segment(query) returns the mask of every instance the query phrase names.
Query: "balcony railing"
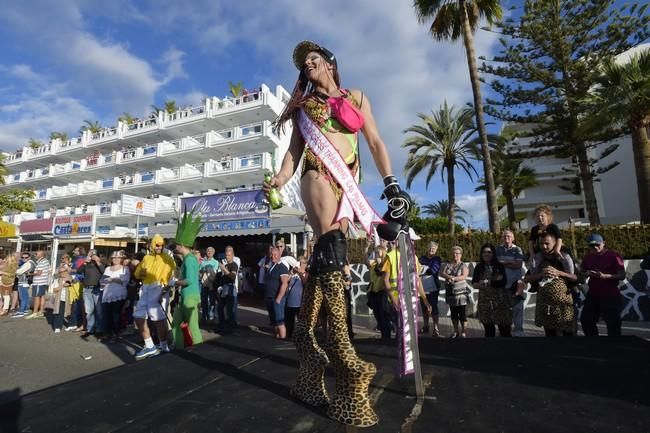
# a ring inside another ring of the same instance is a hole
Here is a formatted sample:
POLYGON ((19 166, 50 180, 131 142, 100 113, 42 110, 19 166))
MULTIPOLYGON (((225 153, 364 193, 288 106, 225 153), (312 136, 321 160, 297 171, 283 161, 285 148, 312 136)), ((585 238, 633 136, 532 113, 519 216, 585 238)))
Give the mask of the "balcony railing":
POLYGON ((169 169, 168 168, 164 168, 158 171, 158 182, 164 183, 165 182, 170 182, 179 180, 195 178, 202 177, 204 173, 204 163, 192 165, 187 164, 187 165, 181 167, 177 167, 169 169))
POLYGON ((205 105, 200 106, 192 107, 181 109, 173 113, 165 113, 165 125, 171 125, 189 120, 193 118, 200 118, 205 117, 205 105))
POLYGON ((53 164, 51 168, 51 176, 59 176, 71 173, 80 171, 81 167, 81 163, 76 161, 72 161, 65 164, 53 164))
POLYGON ((134 122, 128 125, 124 134, 125 137, 134 134, 149 130, 156 129, 158 128, 158 117, 150 117, 149 119, 134 122))

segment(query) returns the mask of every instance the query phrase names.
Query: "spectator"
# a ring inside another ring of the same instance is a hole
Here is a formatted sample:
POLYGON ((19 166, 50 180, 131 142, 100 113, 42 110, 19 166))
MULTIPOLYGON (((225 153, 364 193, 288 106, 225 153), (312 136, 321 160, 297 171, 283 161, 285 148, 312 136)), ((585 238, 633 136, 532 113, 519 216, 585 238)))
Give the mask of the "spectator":
POLYGON ((528 243, 529 253, 530 268, 535 267, 534 259, 536 254, 540 253, 542 249, 541 245, 544 235, 548 233, 552 234, 557 241, 553 252, 557 257, 561 257, 562 243, 561 234, 557 225, 553 224, 553 216, 550 207, 546 205, 540 205, 535 209, 534 213, 538 224, 531 229, 528 243))
MULTIPOLYGON (((437 254, 438 244, 435 242, 430 242, 428 246, 427 254, 420 257, 420 264, 427 267, 421 277, 422 285, 427 297, 428 302, 431 306, 431 316, 428 314, 428 310, 424 307, 422 311, 424 324, 422 331, 425 334, 429 332, 429 317, 432 318, 433 326, 432 337, 439 337, 439 332, 438 328, 439 318, 438 302, 440 286, 439 273, 441 265, 441 259, 437 254)), ((425 303, 422 303, 423 308, 425 303)))
POLYGON ((176 247, 176 252, 183 256, 183 262, 181 268, 179 279, 175 284, 181 288, 181 299, 178 307, 174 313, 172 328, 174 344, 176 348, 185 348, 185 340, 181 324, 186 323, 191 339, 191 344, 200 344, 202 341, 202 337, 199 327, 199 320, 198 307, 201 300, 201 296, 197 277, 199 273, 199 263, 195 256, 191 252, 190 248, 178 241, 176 247))
POLYGON ((21 259, 22 263, 16 272, 18 279, 19 305, 18 310, 11 317, 25 317, 29 308, 30 300, 30 295, 29 290, 31 285, 36 264, 28 252, 22 252, 21 259))
POLYGON ((262 295, 264 292, 264 287, 265 275, 266 271, 270 268, 272 261, 271 257, 273 245, 269 245, 266 255, 258 261, 258 279, 257 277, 258 285, 257 289, 262 295))
POLYGON ((61 264, 57 270, 58 281, 54 292, 55 298, 53 307, 53 327, 55 333, 60 333, 64 323, 65 313, 68 291, 72 281, 71 272, 71 260, 69 255, 65 254, 61 258, 61 264))
POLYGON ((454 246, 451 251, 453 257, 451 261, 443 266, 440 275, 445 281, 445 298, 450 310, 451 319, 454 331, 450 338, 466 338, 466 326, 467 322, 466 313, 466 308, 468 301, 469 292, 466 279, 468 278, 469 272, 468 266, 462 260, 463 249, 459 246, 454 246))
POLYGON ((102 292, 100 286, 100 282, 106 266, 102 262, 96 250, 90 250, 84 262, 78 269, 78 273, 82 275, 84 283, 83 294, 84 309, 86 314, 86 332, 81 336, 85 338, 91 335, 98 335, 104 332, 102 317, 102 292))
MULTIPOLYGON (((399 342, 402 334, 403 314, 399 300, 398 281, 400 261, 400 254, 395 248, 395 242, 388 242, 391 249, 386 255, 382 271, 384 274, 384 286, 388 289, 388 293, 392 306, 392 322, 396 328, 396 337, 399 342)), ((420 271, 419 261, 415 261, 417 279, 415 279, 416 285, 412 290, 417 290, 420 298, 424 303, 430 315, 432 308, 427 299, 425 292, 423 291, 421 281, 419 277, 420 271)), ((409 234, 412 240, 417 240, 421 238, 411 229, 409 234)))
POLYGON ((227 327, 232 327, 236 326, 236 318, 235 314, 236 306, 236 283, 239 266, 234 260, 234 250, 231 246, 227 246, 225 250, 225 259, 219 264, 219 268, 222 274, 220 281, 220 286, 218 289, 218 317, 217 332, 224 332, 227 327))
POLYGON ((36 253, 36 263, 33 274, 32 291, 33 305, 34 303, 33 311, 31 315, 24 317, 27 319, 40 318, 44 317, 43 311, 44 307, 44 296, 49 286, 51 269, 50 263, 45 256, 45 252, 39 249, 36 253))
POLYGON ((114 251, 110 258, 110 266, 105 268, 101 281, 103 289, 102 302, 103 314, 106 332, 113 335, 107 335, 108 341, 119 342, 119 336, 122 326, 121 317, 124 305, 128 295, 128 286, 131 275, 128 266, 124 266, 123 261, 125 257, 121 251, 114 251))
POLYGON ((285 316, 286 334, 287 338, 292 338, 293 333, 295 326, 295 319, 299 312, 302 299, 303 287, 307 282, 308 277, 307 270, 307 258, 301 257, 298 267, 291 270, 286 299, 285 316))
POLYGON ((18 267, 18 263, 15 255, 10 253, 5 260, 3 268, 0 271, 0 293, 2 296, 3 306, 0 312, 0 316, 8 315, 11 302, 11 294, 14 284, 18 267))
POLYGON ((215 249, 211 246, 206 249, 206 258, 200 263, 199 267, 201 310, 201 319, 205 321, 214 319, 214 314, 213 310, 215 306, 215 284, 217 277, 217 272, 220 268, 219 263, 214 257, 215 249))
POLYGON ((547 337, 560 335, 569 336, 573 334, 574 324, 574 317, 573 299, 567 283, 577 281, 577 277, 574 272, 574 263, 570 256, 562 252, 559 258, 557 254, 557 246, 558 240, 553 233, 548 232, 540 239, 542 251, 534 258, 535 266, 528 275, 518 282, 519 291, 522 291, 526 283, 532 283, 531 292, 537 292, 535 315, 535 325, 544 328, 547 337))
POLYGON ((286 299, 285 295, 288 287, 289 275, 289 271, 285 265, 281 262, 281 249, 277 247, 272 250, 272 264, 265 276, 265 301, 270 320, 274 330, 275 338, 280 339, 286 338, 286 331, 284 313, 286 299))
POLYGON ((621 336, 621 324, 622 296, 618 287, 618 282, 625 279, 624 263, 621 256, 615 252, 607 249, 603 237, 598 233, 591 233, 586 240, 591 250, 584 257, 581 265, 583 271, 589 279, 588 283, 589 289, 584 302, 580 319, 585 336, 598 336, 597 323, 601 315, 605 321, 607 326, 607 336, 612 337, 621 336))
POLYGON ((525 297, 524 292, 518 292, 517 281, 523 277, 524 273, 523 267, 524 257, 523 252, 520 247, 514 244, 514 233, 509 230, 503 230, 502 235, 503 243, 496 247, 497 260, 504 266, 506 274, 506 280, 505 287, 509 289, 514 296, 513 303, 512 312, 514 328, 512 335, 516 337, 524 337, 523 325, 524 321, 524 303, 525 297))
POLYGON ((478 298, 478 316, 485 329, 485 337, 492 337, 496 335, 495 325, 498 326, 500 337, 511 337, 512 312, 510 304, 511 295, 506 286, 505 267, 498 261, 495 249, 491 244, 486 244, 481 247, 481 253, 479 262, 475 268, 472 279, 473 287, 479 291, 478 298))
POLYGON ((280 249, 281 258, 290 255, 289 251, 286 247, 286 245, 283 238, 278 238, 275 244, 276 248, 280 249))
POLYGON ((368 306, 371 308, 383 340, 390 340, 392 327, 391 320, 391 308, 384 280, 384 271, 382 270, 385 263, 386 255, 386 246, 380 245, 375 248, 376 252, 372 255, 368 262, 370 277, 370 282, 367 294, 368 298, 368 306))
POLYGON ((160 354, 161 351, 169 352, 168 341, 167 312, 163 304, 167 305, 169 301, 168 294, 162 289, 169 285, 172 280, 176 266, 174 259, 164 249, 164 239, 156 233, 151 241, 151 252, 145 256, 134 271, 135 277, 142 282, 138 302, 133 313, 137 326, 141 333, 145 347, 135 355, 137 361, 160 354), (151 320, 156 328, 160 346, 155 346, 147 323, 147 319, 151 320))

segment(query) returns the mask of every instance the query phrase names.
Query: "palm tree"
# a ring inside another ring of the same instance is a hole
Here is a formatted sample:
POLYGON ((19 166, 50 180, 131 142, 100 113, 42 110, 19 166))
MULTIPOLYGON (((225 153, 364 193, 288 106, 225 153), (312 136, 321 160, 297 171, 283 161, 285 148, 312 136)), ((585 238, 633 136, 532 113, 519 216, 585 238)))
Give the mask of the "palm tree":
MULTIPOLYGON (((498 144, 492 153, 493 158, 495 181, 496 186, 501 188, 501 193, 505 199, 509 225, 512 230, 515 230, 517 226, 517 218, 514 206, 514 199, 520 195, 525 189, 535 187, 538 183, 536 177, 536 171, 532 168, 522 164, 525 162, 521 159, 513 158, 509 156, 504 146, 498 144)), ((480 185, 474 190, 479 191, 484 191, 486 187, 484 178, 479 180, 480 185)))
POLYGON ((455 227, 455 169, 459 168, 467 173, 471 180, 477 173, 470 161, 476 153, 476 146, 472 136, 476 131, 473 121, 474 111, 469 108, 464 108, 458 111, 453 107, 449 107, 446 100, 438 111, 432 111, 431 115, 418 114, 424 125, 414 125, 404 130, 405 134, 410 132, 417 134, 406 139, 402 146, 409 149, 408 159, 405 165, 405 172, 407 176, 406 188, 410 188, 415 178, 422 170, 427 169, 426 186, 427 190, 431 179, 439 170, 443 183, 447 177, 449 211, 448 216, 448 228, 450 233, 454 233, 455 227))
POLYGON ((28 142, 28 146, 32 149, 35 150, 43 146, 44 144, 44 143, 38 140, 31 138, 30 138, 28 142))
MULTIPOLYGON (((448 219, 449 215, 449 202, 446 200, 439 200, 435 203, 425 205, 422 209, 423 213, 430 215, 434 217, 443 217, 448 219)), ((460 214, 467 215, 467 211, 461 208, 455 203, 455 207, 454 211, 455 215, 455 220, 464 224, 466 222, 465 218, 460 214)))
POLYGON ((54 131, 50 133, 50 141, 57 140, 57 139, 64 143, 68 141, 68 134, 64 132, 60 132, 54 131))
POLYGON ((123 112, 121 116, 117 118, 119 119, 117 120, 127 125, 130 125, 134 123, 136 119, 136 118, 131 115, 131 114, 127 112, 123 112))
POLYGON ((92 134, 96 134, 100 132, 102 129, 102 127, 99 121, 96 121, 84 120, 84 125, 80 128, 80 132, 82 133, 86 131, 88 131, 92 134))
POLYGON ((235 98, 241 96, 244 88, 242 82, 239 82, 235 84, 231 81, 229 81, 228 85, 232 96, 235 98))
POLYGON ((650 120, 650 49, 645 49, 636 55, 632 56, 628 63, 618 64, 612 59, 605 61, 596 79, 596 86, 592 95, 592 102, 595 107, 595 112, 587 122, 587 126, 598 130, 605 126, 614 128, 618 125, 623 125, 623 131, 631 133, 637 183, 641 223, 650 224, 650 140, 649 136, 650 120))
POLYGON ((179 110, 179 109, 175 101, 176 100, 169 100, 165 101, 165 107, 164 111, 165 111, 169 114, 170 114, 174 113, 179 110))
POLYGON ((483 0, 479 1, 465 0, 414 0, 413 3, 419 23, 423 24, 433 20, 429 30, 432 37, 438 41, 449 40, 453 42, 462 37, 463 42, 466 52, 473 95, 476 119, 480 140, 484 174, 486 181, 486 195, 490 230, 496 233, 500 231, 497 208, 496 192, 488 141, 488 136, 483 117, 483 107, 473 39, 473 34, 482 18, 490 25, 501 19, 503 14, 499 0, 483 0))

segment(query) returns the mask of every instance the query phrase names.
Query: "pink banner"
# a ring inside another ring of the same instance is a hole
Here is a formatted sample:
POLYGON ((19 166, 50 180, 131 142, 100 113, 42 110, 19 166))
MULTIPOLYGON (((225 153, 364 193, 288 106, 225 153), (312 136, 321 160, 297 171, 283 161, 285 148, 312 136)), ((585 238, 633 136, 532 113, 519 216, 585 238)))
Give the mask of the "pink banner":
POLYGON ((337 150, 317 127, 301 108, 299 113, 298 126, 306 143, 312 151, 322 162, 342 188, 343 194, 335 221, 347 218, 352 224, 355 214, 368 235, 372 232, 373 224, 385 223, 368 202, 363 194, 345 162, 337 150))

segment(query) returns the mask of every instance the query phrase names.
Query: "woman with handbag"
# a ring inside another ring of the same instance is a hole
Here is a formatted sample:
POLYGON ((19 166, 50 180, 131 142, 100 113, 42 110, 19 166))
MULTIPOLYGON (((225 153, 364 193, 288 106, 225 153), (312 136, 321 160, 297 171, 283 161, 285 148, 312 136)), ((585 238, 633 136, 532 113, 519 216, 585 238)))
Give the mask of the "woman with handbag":
POLYGON ((569 285, 577 280, 573 261, 567 253, 561 252, 559 258, 557 254, 557 245, 559 240, 553 233, 547 233, 540 239, 542 251, 536 255, 535 260, 536 265, 526 277, 518 281, 518 287, 520 291, 525 287, 527 283, 531 283, 533 287, 528 292, 537 293, 535 313, 535 325, 544 328, 546 336, 550 337, 559 335, 570 336, 574 335, 574 322, 575 316, 573 304, 573 299, 569 285))
POLYGON ((486 244, 481 247, 481 258, 474 271, 472 281, 473 287, 479 292, 478 299, 478 316, 485 329, 485 337, 492 337, 496 335, 495 325, 498 326, 500 337, 511 337, 512 310, 510 301, 512 297, 509 290, 505 288, 506 283, 505 268, 497 259, 495 248, 492 244, 486 244))
POLYGON ((56 273, 57 279, 53 284, 54 299, 53 308, 53 325, 55 333, 60 333, 64 325, 65 309, 68 297, 69 288, 71 285, 71 260, 69 255, 65 254, 61 257, 61 264, 58 268, 56 273))
POLYGON ((459 246, 454 246, 451 251, 453 257, 451 261, 445 264, 440 272, 440 276, 445 280, 445 292, 446 302, 449 306, 450 310, 451 319, 454 331, 450 338, 466 338, 466 326, 467 322, 466 309, 469 299, 469 292, 466 279, 469 277, 469 268, 462 260, 463 249, 459 246))

